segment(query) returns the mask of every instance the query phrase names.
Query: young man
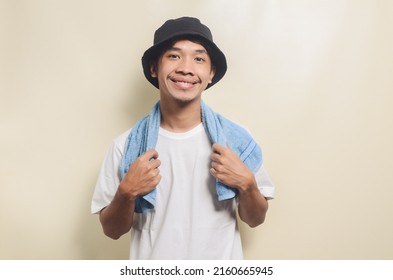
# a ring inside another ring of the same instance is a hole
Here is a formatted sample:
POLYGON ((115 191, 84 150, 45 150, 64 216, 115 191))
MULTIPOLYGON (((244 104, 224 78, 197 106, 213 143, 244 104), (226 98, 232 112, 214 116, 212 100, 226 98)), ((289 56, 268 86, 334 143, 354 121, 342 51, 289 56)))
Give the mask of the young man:
POLYGON ((196 18, 185 17, 165 22, 155 33, 153 46, 146 51, 141 59, 146 79, 159 89, 160 100, 153 108, 149 115, 142 119, 132 128, 114 140, 105 158, 92 200, 92 212, 99 214, 104 233, 115 240, 131 230, 131 259, 243 259, 243 254, 236 216, 237 210, 241 220, 253 228, 263 223, 268 207, 268 200, 274 196, 274 188, 263 166, 261 150, 246 130, 211 110, 202 100, 202 92, 216 83, 224 76, 227 68, 225 56, 214 43, 209 29, 196 18))

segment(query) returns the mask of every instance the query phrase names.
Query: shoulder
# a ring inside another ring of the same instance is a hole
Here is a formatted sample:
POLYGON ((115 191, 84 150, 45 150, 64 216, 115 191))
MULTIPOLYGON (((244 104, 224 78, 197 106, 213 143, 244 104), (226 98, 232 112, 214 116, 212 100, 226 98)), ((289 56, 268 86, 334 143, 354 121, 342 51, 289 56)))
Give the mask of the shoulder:
POLYGON ((218 115, 219 120, 224 133, 227 139, 228 143, 234 145, 231 147, 239 147, 239 149, 243 150, 243 148, 249 146, 251 142, 256 144, 256 142, 253 137, 248 128, 220 115, 218 115))
POLYGON ((245 126, 241 124, 223 116, 219 114, 217 114, 219 120, 222 127, 223 127, 224 131, 230 131, 234 132, 239 131, 244 133, 250 136, 252 136, 250 130, 245 126))
POLYGON ((125 131, 112 140, 112 146, 121 151, 123 151, 128 137, 132 130, 132 128, 131 128, 126 131, 125 131))

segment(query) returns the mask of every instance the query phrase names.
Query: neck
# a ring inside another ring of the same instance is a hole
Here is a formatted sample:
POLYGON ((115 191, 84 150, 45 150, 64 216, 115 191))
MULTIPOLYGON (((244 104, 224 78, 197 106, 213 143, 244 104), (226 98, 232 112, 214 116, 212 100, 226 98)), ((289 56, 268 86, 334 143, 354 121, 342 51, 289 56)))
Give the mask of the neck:
POLYGON ((165 102, 160 102, 161 120, 160 126, 165 129, 174 132, 185 132, 190 130, 195 127, 201 123, 201 111, 200 100, 188 103, 177 103, 165 104, 165 102))

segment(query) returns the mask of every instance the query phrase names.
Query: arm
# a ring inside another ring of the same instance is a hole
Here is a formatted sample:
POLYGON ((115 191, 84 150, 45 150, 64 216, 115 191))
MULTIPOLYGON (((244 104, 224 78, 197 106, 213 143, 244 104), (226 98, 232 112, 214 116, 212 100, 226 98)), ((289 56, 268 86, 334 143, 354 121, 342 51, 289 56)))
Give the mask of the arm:
POLYGON ((113 239, 117 239, 130 230, 133 223, 133 219, 135 204, 135 198, 138 196, 142 196, 148 193, 157 186, 161 178, 159 171, 160 162, 157 151, 153 149, 148 151, 137 159, 130 167, 128 172, 121 182, 115 195, 111 203, 100 212, 100 221, 105 235, 113 239))
POLYGON ((213 152, 211 156, 212 163, 210 171, 213 176, 228 186, 235 188, 239 191, 239 203, 238 210, 240 218, 251 227, 255 227, 263 223, 268 209, 268 203, 265 197, 259 191, 254 175, 232 150, 227 147, 226 148, 218 144, 213 144, 213 152))

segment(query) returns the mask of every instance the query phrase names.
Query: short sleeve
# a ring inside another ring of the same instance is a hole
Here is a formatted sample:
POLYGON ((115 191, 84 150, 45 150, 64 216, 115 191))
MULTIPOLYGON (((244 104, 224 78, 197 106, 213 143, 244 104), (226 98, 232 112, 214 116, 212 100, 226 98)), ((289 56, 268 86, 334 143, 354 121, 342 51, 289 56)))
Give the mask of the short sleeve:
POLYGON ((130 131, 130 130, 113 140, 107 151, 103 162, 101 166, 100 172, 98 177, 93 195, 91 205, 91 213, 98 213, 109 204, 112 200, 115 194, 120 183, 120 175, 119 168, 123 153, 125 142, 130 131))
POLYGON ((260 191, 266 199, 273 199, 275 194, 275 188, 263 164, 258 171, 255 174, 257 185, 260 191))

